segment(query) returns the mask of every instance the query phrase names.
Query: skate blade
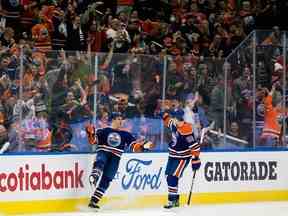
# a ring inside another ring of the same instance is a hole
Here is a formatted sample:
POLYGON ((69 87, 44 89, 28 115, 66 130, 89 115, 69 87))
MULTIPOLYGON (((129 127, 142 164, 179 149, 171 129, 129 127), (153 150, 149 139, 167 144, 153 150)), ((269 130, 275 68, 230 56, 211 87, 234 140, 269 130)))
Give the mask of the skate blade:
POLYGON ((162 211, 165 212, 170 213, 168 214, 173 214, 173 215, 178 213, 179 211, 179 207, 175 207, 171 208, 167 209, 169 208, 165 208, 163 207, 162 211))
POLYGON ((83 205, 78 205, 77 208, 78 211, 85 212, 98 212, 101 210, 96 208, 91 208, 87 206, 83 205))

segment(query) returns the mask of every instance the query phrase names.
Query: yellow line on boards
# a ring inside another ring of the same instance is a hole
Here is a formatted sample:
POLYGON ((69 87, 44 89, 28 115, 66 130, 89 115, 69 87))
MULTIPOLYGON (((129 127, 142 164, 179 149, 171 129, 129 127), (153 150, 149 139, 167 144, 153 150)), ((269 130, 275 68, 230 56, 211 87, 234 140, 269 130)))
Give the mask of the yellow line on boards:
MULTIPOLYGON (((80 198, 76 199, 43 200, 0 202, 0 213, 9 215, 29 213, 37 213, 60 212, 65 212, 80 211, 82 208, 87 206, 89 199, 87 198, 80 198)), ((191 205, 196 204, 212 204, 246 202, 273 201, 288 201, 288 190, 282 190, 280 191, 264 191, 242 192, 226 192, 204 193, 196 193, 192 195, 191 205)), ((104 197, 102 201, 98 204, 106 208, 117 209, 137 208, 154 207, 162 207, 167 201, 167 195, 147 195, 143 196, 128 196, 108 197, 104 197)), ((181 196, 180 202, 183 206, 187 200, 186 194, 181 196)))

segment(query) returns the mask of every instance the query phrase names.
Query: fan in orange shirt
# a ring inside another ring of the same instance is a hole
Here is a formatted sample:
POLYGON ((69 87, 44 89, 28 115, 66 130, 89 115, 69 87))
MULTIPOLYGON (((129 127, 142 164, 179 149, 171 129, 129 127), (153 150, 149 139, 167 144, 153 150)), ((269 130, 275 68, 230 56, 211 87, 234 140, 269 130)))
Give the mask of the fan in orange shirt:
POLYGON ((264 105, 265 109, 264 114, 264 126, 263 131, 261 136, 262 140, 262 144, 264 140, 265 146, 272 146, 279 145, 281 137, 281 118, 284 112, 281 102, 278 102, 275 106, 272 102, 272 97, 275 92, 275 85, 273 85, 271 90, 268 94, 264 100, 264 105))

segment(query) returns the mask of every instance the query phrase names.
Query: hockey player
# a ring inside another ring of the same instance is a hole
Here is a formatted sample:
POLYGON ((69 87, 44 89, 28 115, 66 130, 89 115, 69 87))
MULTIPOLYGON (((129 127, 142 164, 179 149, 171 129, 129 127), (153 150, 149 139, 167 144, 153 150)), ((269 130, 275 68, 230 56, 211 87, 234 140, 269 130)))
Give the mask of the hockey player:
POLYGON ((98 203, 108 188, 110 184, 117 172, 121 156, 126 146, 130 147, 131 151, 136 152, 141 152, 146 149, 147 150, 153 149, 154 145, 152 142, 143 140, 137 140, 128 132, 121 129, 123 122, 123 118, 121 113, 117 112, 118 113, 112 113, 111 117, 112 119, 111 127, 108 127, 96 130, 94 126, 90 124, 86 126, 86 131, 88 138, 89 143, 92 145, 97 145, 96 154, 97 152, 96 159, 94 162, 92 172, 89 177, 90 184, 95 186, 96 189, 91 197, 90 202, 88 206, 93 209, 99 209, 98 203))
POLYGON ((183 172, 191 160, 192 168, 194 171, 200 169, 201 163, 199 156, 200 152, 200 145, 197 141, 193 133, 192 125, 184 121, 171 117, 168 113, 164 113, 163 116, 164 125, 169 128, 172 133, 172 140, 169 144, 169 156, 167 164, 165 173, 168 187, 168 204, 163 207, 168 209, 180 206, 179 205, 178 182, 182 176, 183 172))

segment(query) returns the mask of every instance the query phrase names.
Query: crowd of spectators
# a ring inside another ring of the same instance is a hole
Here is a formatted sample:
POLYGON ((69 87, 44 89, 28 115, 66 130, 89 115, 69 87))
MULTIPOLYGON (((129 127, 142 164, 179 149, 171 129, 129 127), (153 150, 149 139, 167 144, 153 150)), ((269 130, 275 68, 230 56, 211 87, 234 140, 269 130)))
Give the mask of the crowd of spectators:
POLYGON ((255 26, 255 19, 262 16, 269 17, 275 6, 279 9, 281 6, 270 0, 265 1, 247 0, 240 1, 232 0, 213 0, 153 1, 149 0, 141 1, 134 0, 118 1, 118 8, 115 1, 64 0, 30 0, 14 1, 1 1, 1 30, 3 34, 1 41, 3 46, 12 46, 16 42, 27 43, 37 49, 58 50, 62 48, 66 50, 88 50, 88 46, 94 52, 108 51, 112 41, 114 41, 115 48, 114 52, 156 54, 162 52, 174 55, 191 55, 209 57, 213 56, 218 57, 226 56, 232 49, 236 47, 255 26))
MULTIPOLYGON (((89 151, 85 138, 84 127, 85 122, 97 118, 98 128, 108 124, 110 111, 122 111, 128 119, 124 129, 134 131, 139 136, 149 136, 157 144, 162 141, 159 114, 164 105, 176 116, 180 116, 194 124, 197 130, 208 125, 210 121, 215 121, 220 136, 225 124, 223 120, 224 108, 224 59, 255 27, 255 23, 259 17, 275 17, 275 7, 280 7, 281 1, 268 0, 264 1, 250 0, 207 0, 159 1, 155 0, 129 1, 49 0, 1 0, 0 5, 0 92, 1 96, 0 113, 0 134, 2 146, 8 139, 10 144, 7 151, 89 151)), ((231 129, 230 134, 251 144, 249 129, 251 132, 251 112, 245 112, 245 106, 251 109, 251 59, 248 50, 250 44, 230 64, 239 65, 236 69, 231 66, 231 85, 229 85, 227 107, 231 129)), ((264 81, 260 89, 271 87, 269 80, 274 75, 274 62, 269 62, 269 69, 264 67, 264 81)), ((272 34, 264 37, 262 45, 275 46, 280 38, 277 27, 272 34)), ((278 68, 283 68, 283 57, 273 48, 271 56, 275 57, 278 68)), ((263 64, 268 64, 265 60, 259 62, 259 71, 263 64)), ((275 79, 279 81, 279 72, 275 79)))

